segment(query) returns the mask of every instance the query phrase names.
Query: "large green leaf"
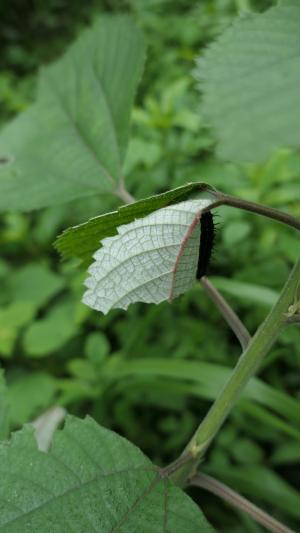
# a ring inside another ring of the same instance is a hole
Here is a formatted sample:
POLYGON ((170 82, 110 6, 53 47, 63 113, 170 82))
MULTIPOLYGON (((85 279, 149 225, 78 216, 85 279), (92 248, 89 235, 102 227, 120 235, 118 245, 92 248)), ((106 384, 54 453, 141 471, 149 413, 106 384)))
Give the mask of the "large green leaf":
POLYGON ((200 511, 190 498, 179 489, 132 444, 115 434, 98 426, 91 418, 81 421, 73 417, 69 417, 63 430, 56 432, 50 453, 44 453, 37 450, 31 429, 26 428, 14 435, 11 444, 0 446, 0 531, 7 533, 30 533, 34 532, 47 533, 94 531, 105 533, 116 531, 132 533, 160 533, 164 532, 181 533, 212 532, 211 528, 200 511))
POLYGON ((89 276, 85 282, 87 288, 82 301, 92 308, 106 313, 113 308, 127 309, 130 304, 135 302, 158 303, 166 300, 170 301, 187 291, 194 283, 196 279, 199 253, 202 213, 213 201, 207 199, 194 199, 176 204, 157 210, 143 218, 118 227, 118 235, 102 240, 101 247, 94 255, 94 261, 88 270, 89 276))
POLYGON ((7 438, 8 434, 9 426, 9 405, 6 386, 4 378, 4 372, 0 367, 0 440, 7 438))
POLYGON ((141 75, 144 58, 144 47, 141 33, 127 16, 102 16, 91 29, 87 30, 59 61, 41 72, 36 103, 5 128, 0 135, 0 157, 9 161, 0 167, 0 210, 28 210, 64 202, 78 197, 113 191, 122 177, 122 166, 127 145, 130 113, 136 87, 141 75))
POLYGON ((199 79, 201 88, 204 92, 204 110, 217 135, 219 155, 225 159, 243 161, 259 161, 265 159, 273 150, 282 147, 300 148, 299 134, 300 124, 300 93, 298 89, 300 82, 300 5, 298 0, 283 0, 279 5, 262 14, 249 14, 240 18, 215 42, 199 60, 196 73, 199 79))
POLYGON ((128 205, 121 206, 117 211, 95 217, 80 225, 69 228, 59 236, 55 243, 56 247, 63 257, 68 258, 74 257, 79 258, 87 265, 91 263, 93 254, 99 249, 101 239, 117 234, 117 227, 123 224, 127 224, 138 218, 142 218, 156 210, 176 202, 186 199, 193 193, 209 191, 213 191, 213 188, 204 183, 199 182, 197 183, 190 183, 161 194, 152 196, 128 205))

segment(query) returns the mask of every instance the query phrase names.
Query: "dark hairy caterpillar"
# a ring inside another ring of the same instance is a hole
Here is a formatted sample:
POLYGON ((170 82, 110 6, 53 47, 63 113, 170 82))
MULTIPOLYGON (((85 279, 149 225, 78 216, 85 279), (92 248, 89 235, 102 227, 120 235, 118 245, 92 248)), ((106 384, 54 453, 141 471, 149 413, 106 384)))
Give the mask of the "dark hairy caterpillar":
POLYGON ((209 267, 211 257, 215 239, 215 227, 212 212, 207 212, 202 215, 200 221, 200 238, 199 253, 197 270, 196 277, 198 280, 202 277, 206 275, 209 267))

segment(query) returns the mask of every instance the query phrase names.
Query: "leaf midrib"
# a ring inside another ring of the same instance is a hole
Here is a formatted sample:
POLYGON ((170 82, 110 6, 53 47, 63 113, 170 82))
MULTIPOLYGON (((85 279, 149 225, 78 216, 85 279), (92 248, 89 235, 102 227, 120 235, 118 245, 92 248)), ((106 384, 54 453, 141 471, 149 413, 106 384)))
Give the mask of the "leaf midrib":
MULTIPOLYGON (((109 275, 128 262, 135 258, 145 254, 145 250, 143 250, 139 252, 127 257, 108 271, 98 281, 97 283, 99 283, 106 279, 109 275)), ((165 249, 176 247, 179 247, 181 243, 173 243, 173 244, 156 247, 149 249, 147 249, 147 254, 152 252, 161 250, 162 248, 165 249)), ((114 259, 118 259, 106 250, 104 254, 114 259)), ((135 288, 137 288, 141 285, 139 285, 135 288)))
MULTIPOLYGON (((113 177, 109 174, 107 170, 103 165, 94 149, 88 141, 78 123, 74 120, 72 116, 65 108, 63 104, 61 96, 55 86, 51 81, 49 75, 44 73, 44 78, 47 82, 54 97, 59 106, 60 109, 67 119, 69 124, 70 124, 81 143, 87 150, 90 154, 108 181, 110 181, 114 186, 116 182, 113 177)), ((86 186, 86 182, 82 183, 86 186)))
POLYGON ((100 90, 103 96, 103 100, 105 104, 110 121, 111 125, 111 130, 114 138, 117 154, 119 173, 119 178, 121 177, 121 173, 122 169, 120 149, 121 148, 117 133, 116 126, 113 117, 112 110, 109 104, 109 100, 106 92, 99 76, 93 61, 92 63, 92 67, 95 78, 98 84, 100 90))

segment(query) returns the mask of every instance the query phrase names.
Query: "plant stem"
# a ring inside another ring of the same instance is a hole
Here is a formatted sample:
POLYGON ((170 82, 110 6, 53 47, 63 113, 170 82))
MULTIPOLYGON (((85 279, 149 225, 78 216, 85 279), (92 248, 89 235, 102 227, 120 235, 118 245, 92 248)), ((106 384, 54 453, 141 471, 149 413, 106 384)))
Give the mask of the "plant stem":
MULTIPOLYGON (((262 215, 292 227, 300 231, 300 220, 293 216, 270 207, 222 193, 221 191, 215 190, 211 193, 216 198, 216 202, 214 202, 209 206, 203 210, 203 213, 219 206, 226 205, 262 215)), ((135 202, 136 200, 127 190, 124 183, 124 180, 120 180, 119 184, 115 191, 115 195, 119 197, 125 204, 129 204, 135 202)))
MULTIPOLYGON (((202 284, 209 295, 216 305, 242 345, 244 351, 229 380, 214 403, 188 445, 181 458, 174 463, 174 481, 183 486, 194 472, 204 452, 220 428, 238 399, 242 391, 255 372, 261 361, 270 349, 283 329, 288 323, 286 316, 289 307, 298 289, 300 277, 300 261, 299 259, 283 289, 278 301, 256 333, 252 340, 248 331, 233 310, 222 296, 206 277, 202 278, 202 284)), ((272 208, 238 198, 215 191, 216 201, 202 212, 208 211, 222 205, 226 205, 259 214, 300 230, 300 220, 292 216, 272 208)), ((125 203, 133 203, 136 199, 125 189, 124 180, 121 180, 115 193, 125 203)), ((299 315, 295 316, 289 323, 299 323, 299 315)))
POLYGON ((287 324, 292 325, 300 325, 300 314, 296 314, 296 315, 289 317, 286 319, 287 324))
POLYGON ((300 278, 300 259, 295 266, 277 302, 263 323, 258 330, 239 360, 230 378, 209 412, 199 427, 193 439, 197 446, 202 446, 209 443, 219 429, 249 380, 254 374, 260 362, 270 349, 275 342, 282 330, 285 324, 285 314, 293 300, 298 281, 300 278))
POLYGON ((189 468, 184 468, 175 474, 174 479, 178 484, 183 485, 187 483, 187 479, 194 473, 204 453, 239 398, 243 390, 252 376, 254 375, 260 363, 275 342, 281 332, 286 325, 286 319, 285 315, 289 307, 294 300, 300 276, 300 258, 292 271, 284 287, 278 300, 263 323, 259 328, 240 358, 228 381, 194 434, 184 453, 192 453, 194 457, 194 464, 189 468))
POLYGON ((203 287, 211 299, 219 310, 226 321, 236 336, 239 341, 241 345, 243 350, 245 350, 251 339, 251 337, 247 329, 241 321, 234 311, 223 297, 206 276, 203 276, 200 281, 203 287))
POLYGON ((217 200, 216 205, 212 204, 210 207, 211 209, 220 205, 226 205, 259 214, 265 217, 270 218, 277 221, 290 226, 300 231, 300 220, 288 214, 266 206, 229 195, 224 194, 218 190, 213 193, 217 200))
POLYGON ((234 507, 240 509, 250 515, 254 520, 262 525, 267 529, 275 533, 296 533, 281 523, 239 494, 224 484, 210 476, 203 473, 197 473, 191 480, 190 484, 202 488, 219 497, 234 507))
POLYGON ((116 196, 117 196, 126 204, 130 204, 136 201, 135 199, 127 190, 124 183, 124 180, 121 180, 118 185, 117 189, 115 191, 116 196))

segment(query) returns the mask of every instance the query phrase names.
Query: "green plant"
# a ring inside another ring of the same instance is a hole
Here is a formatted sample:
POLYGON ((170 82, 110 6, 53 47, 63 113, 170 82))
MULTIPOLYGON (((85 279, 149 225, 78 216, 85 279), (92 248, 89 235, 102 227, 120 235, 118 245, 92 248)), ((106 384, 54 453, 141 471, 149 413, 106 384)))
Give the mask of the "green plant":
MULTIPOLYGON (((30 209, 98 192, 113 193, 130 205, 69 230, 58 239, 57 246, 67 257, 77 257, 89 263, 92 254, 96 252, 96 265, 91 271, 91 276, 97 276, 97 261, 113 241, 119 246, 118 264, 122 266, 122 236, 127 226, 120 228, 120 237, 115 235, 121 225, 134 223, 136 232, 142 225, 163 223, 167 236, 169 224, 177 221, 165 219, 164 215, 172 204, 176 213, 176 202, 185 201, 183 212, 187 220, 177 219, 182 231, 175 233, 176 243, 165 241, 159 248, 162 257, 156 259, 156 267, 160 267, 159 260, 169 261, 171 266, 178 262, 174 285, 177 293, 187 288, 195 278, 199 247, 199 221, 205 212, 222 205, 236 207, 260 213, 299 229, 299 221, 293 216, 221 193, 212 186, 195 183, 135 203, 125 187, 121 168, 127 139, 129 111, 133 92, 140 72, 143 53, 141 37, 127 18, 108 19, 80 40, 61 62, 44 73, 38 103, 4 131, 0 142, 3 158, 1 189, 4 209, 30 209), (86 97, 97 94, 100 99, 103 122, 98 129, 95 125, 93 100, 86 97), (67 71, 70 87, 65 88, 66 94, 57 93, 55 79, 67 71), (57 143, 55 133, 65 127, 64 149, 53 158, 57 143), (184 241, 183 224, 194 225, 196 233, 189 233, 195 240, 184 241), (187 249, 193 260, 184 265, 184 278, 180 268, 187 249), (174 256, 163 256, 164 247, 177 246, 174 256), (94 38, 100 28, 103 41, 99 52, 94 38), (111 72, 113 64, 108 53, 116 56, 121 64, 111 72), (118 94, 121 79, 124 97, 108 99, 108 95, 118 94), (38 172, 47 172, 48 180, 40 186, 38 172), (75 68, 79 59, 86 69, 85 75, 75 68), (102 252, 97 252, 99 241, 106 238, 102 252), (190 200, 190 195, 201 192, 201 198, 190 200), (41 127, 45 129, 45 137, 39 135, 41 127), (190 212, 194 205, 196 218, 190 212), (183 250, 178 260, 178 248, 183 250), (127 77, 120 76, 126 70, 127 77)), ((182 456, 164 469, 155 467, 134 447, 114 434, 105 431, 89 420, 82 422, 72 418, 54 438, 54 443, 48 455, 37 452, 30 430, 26 429, 14 436, 11 444, 2 446, 3 498, 7 499, 2 514, 2 529, 8 531, 60 530, 67 525, 70 531, 85 527, 96 530, 151 531, 209 531, 210 527, 192 501, 174 486, 172 479, 181 486, 190 483, 217 490, 215 481, 193 473, 206 449, 262 359, 286 324, 298 321, 297 293, 300 267, 298 261, 280 296, 264 323, 250 342, 248 332, 228 305, 204 278, 202 282, 239 338, 245 350, 235 370, 182 456), (21 470, 23 474, 15 485, 14 480, 21 470), (99 498, 104 505, 99 509, 99 498)), ((24 342, 31 357, 38 357, 54 349, 48 346, 51 335, 55 336, 61 322, 70 317, 71 306, 67 305, 27 333, 24 342), (41 344, 31 340, 37 337, 41 340, 41 344)), ((263 31, 284 15, 289 20, 297 20, 300 16, 296 2, 285 2, 269 14, 250 16, 248 32, 257 31, 256 23, 264 20, 263 31)), ((222 41, 223 59, 208 53, 206 71, 206 94, 213 93, 216 72, 227 59, 222 41)), ((234 116, 231 125, 229 116, 215 124, 216 132, 232 142, 239 136, 240 122, 234 116)), ((103 356, 84 365, 72 364, 73 375, 85 373, 89 380, 106 357, 108 347, 104 347, 103 356)), ((260 138, 259 146, 262 152, 277 146, 278 123, 260 138)), ((128 280, 114 268, 110 288, 118 299, 124 298, 119 286, 128 280)), ((276 531, 288 530, 252 506, 251 514, 276 531)), ((107 378, 122 375, 122 364, 115 358, 104 370, 107 378)), ((240 39, 239 32, 226 34, 229 45, 229 57, 240 39)), ((292 127, 281 140, 280 146, 294 145, 295 132, 292 127)), ((136 251, 147 262, 149 250, 141 250, 141 240, 134 234, 136 251)), ((63 332, 72 334, 80 322, 75 316, 63 332)), ((98 280, 90 287, 92 297, 100 298, 98 280)), ((14 318, 9 324, 13 332, 24 324, 14 318)), ((21 315, 29 320, 33 310, 29 305, 21 315)), ((234 499, 241 507, 251 507, 235 494, 234 499)), ((161 372, 161 361, 153 362, 154 372, 161 372)), ((163 286, 160 300, 169 295, 168 287, 163 286)), ((270 52, 265 62, 274 60, 276 48, 270 52)), ((98 338, 95 349, 102 352, 103 342, 98 338)), ((133 300, 141 297, 136 288, 132 293, 133 300)), ((261 81, 255 79, 252 84, 259 89, 261 81)), ((140 277, 139 286, 150 280, 140 277)), ((209 117, 212 108, 208 102, 206 110, 209 117)), ((59 290, 53 279, 53 293, 59 290)), ((248 59, 255 71, 258 65, 248 59)), ((229 497, 229 490, 223 487, 223 493, 229 497)), ((279 401, 278 410, 283 410, 283 402, 279 401)), ((153 299, 153 284, 148 289, 153 299)), ((214 112, 221 114, 215 102, 214 112)), ((134 364, 131 372, 140 372, 134 364)), ((123 373, 130 372, 124 364, 123 373)), ((281 422, 273 418, 273 425, 281 422)))

